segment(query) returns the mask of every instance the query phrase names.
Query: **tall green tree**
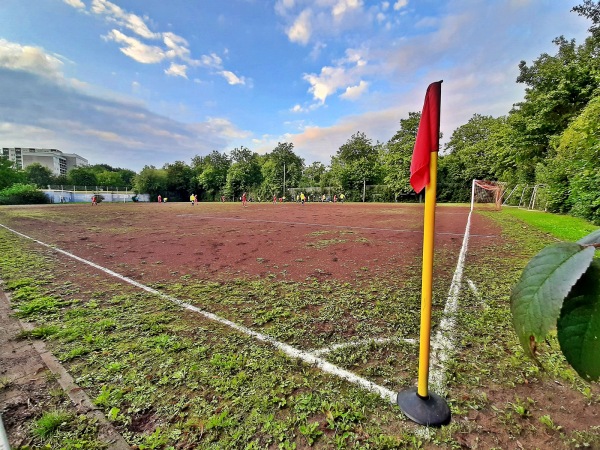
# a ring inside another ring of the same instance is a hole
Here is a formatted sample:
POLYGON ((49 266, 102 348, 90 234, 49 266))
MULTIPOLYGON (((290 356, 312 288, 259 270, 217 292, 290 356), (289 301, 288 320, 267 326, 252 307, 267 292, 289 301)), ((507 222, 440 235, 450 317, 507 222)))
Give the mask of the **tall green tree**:
POLYGON ((227 173, 231 165, 231 161, 226 153, 221 153, 217 151, 212 151, 210 154, 202 158, 201 164, 196 164, 196 168, 200 166, 201 170, 197 178, 199 184, 206 193, 208 199, 214 200, 224 192, 227 179, 227 173))
POLYGON ((257 191, 262 181, 262 176, 261 167, 258 154, 242 146, 240 148, 236 148, 230 152, 233 163, 228 171, 225 188, 225 196, 237 198, 244 192, 251 194, 257 191))
POLYGON ((120 172, 104 170, 96 174, 98 184, 102 186, 113 187, 124 187, 125 185, 120 172))
POLYGON ((33 163, 26 167, 24 171, 28 182, 35 185, 39 188, 46 188, 48 185, 53 184, 54 178, 53 172, 48 168, 38 163, 33 163))
POLYGON ((544 160, 548 152, 550 140, 564 131, 570 122, 579 114, 592 98, 600 92, 600 38, 592 36, 587 38, 583 45, 576 45, 575 40, 568 40, 561 36, 553 41, 557 48, 556 55, 542 54, 530 66, 524 61, 520 61, 517 82, 526 85, 524 101, 516 104, 509 117, 509 122, 516 130, 517 163, 522 167, 522 181, 530 182, 534 180, 535 166, 544 160))
POLYGON ((4 156, 0 156, 0 190, 7 188, 14 184, 19 183, 25 183, 25 175, 22 171, 18 171, 15 167, 14 163, 4 156))
POLYGON ((600 120, 600 96, 592 100, 578 118, 574 120, 558 139, 553 141, 552 157, 547 163, 538 165, 537 181, 547 185, 549 190, 548 199, 548 206, 551 211, 568 213, 600 224, 600 120))
POLYGON ((134 186, 134 191, 139 194, 149 194, 152 200, 155 200, 159 194, 163 197, 168 197, 167 190, 167 171, 164 169, 158 169, 153 166, 145 166, 140 173, 135 176, 133 184, 134 186))
POLYGON ((195 193, 198 194, 197 190, 198 188, 197 181, 194 176, 192 168, 183 161, 176 161, 173 163, 164 164, 163 169, 166 173, 167 179, 166 183, 167 197, 177 201, 183 200, 187 200, 191 194, 195 193))
POLYGON ((260 191, 260 195, 264 198, 269 198, 275 195, 280 196, 283 191, 284 175, 286 188, 295 187, 299 186, 304 167, 304 160, 294 152, 292 143, 280 143, 271 151, 264 156, 261 171, 263 180, 260 191))
POLYGON ((473 179, 481 179, 497 181, 498 177, 496 171, 502 166, 497 163, 505 143, 504 137, 507 129, 505 118, 495 118, 478 114, 474 114, 468 122, 455 130, 445 146, 445 153, 440 159, 438 178, 438 198, 442 201, 467 201, 470 196, 470 188, 473 179))
POLYGON ((579 15, 587 18, 591 20, 592 24, 588 30, 592 35, 596 38, 600 37, 600 1, 584 0, 583 3, 572 8, 572 11, 577 13, 579 15))
POLYGON ((67 179, 69 184, 76 186, 84 186, 88 187, 93 188, 98 185, 97 175, 95 169, 91 167, 76 167, 67 172, 67 179))
POLYGON ((327 169, 325 165, 317 161, 312 163, 304 169, 300 183, 300 187, 314 187, 321 186, 321 183, 324 177, 323 177, 327 169))
POLYGON ((332 157, 331 168, 332 173, 337 185, 336 187, 346 192, 346 196, 351 200, 356 200, 361 199, 364 185, 379 184, 383 178, 383 172, 379 157, 379 145, 374 145, 365 133, 359 131, 353 135, 347 142, 340 147, 336 155, 332 157))
POLYGON ((410 168, 413 151, 420 120, 421 113, 415 112, 409 112, 408 118, 400 120, 400 128, 395 134, 381 149, 381 158, 383 162, 385 175, 384 179, 384 183, 389 186, 396 195, 411 192, 412 188, 410 184, 410 168))

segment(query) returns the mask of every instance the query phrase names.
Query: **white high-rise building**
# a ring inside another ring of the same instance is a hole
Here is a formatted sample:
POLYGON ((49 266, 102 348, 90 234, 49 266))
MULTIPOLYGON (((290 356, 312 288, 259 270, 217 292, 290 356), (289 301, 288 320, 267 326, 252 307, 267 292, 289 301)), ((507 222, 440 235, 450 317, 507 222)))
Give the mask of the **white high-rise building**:
POLYGON ((76 167, 83 167, 88 165, 88 160, 76 154, 68 154, 56 149, 32 148, 2 148, 2 152, 0 155, 8 158, 8 160, 13 161, 18 169, 24 169, 28 166, 34 163, 38 163, 52 171, 54 175, 66 175, 69 170, 76 167))

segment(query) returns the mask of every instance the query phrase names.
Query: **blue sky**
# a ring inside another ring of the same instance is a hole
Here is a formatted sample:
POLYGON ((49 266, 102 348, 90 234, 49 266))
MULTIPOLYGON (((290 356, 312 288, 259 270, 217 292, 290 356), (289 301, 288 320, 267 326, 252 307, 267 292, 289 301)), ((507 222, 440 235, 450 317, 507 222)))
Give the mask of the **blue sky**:
POLYGON ((507 114, 513 104, 523 98, 523 86, 516 83, 519 60, 530 62, 544 52, 556 53, 551 40, 560 35, 583 42, 589 23, 569 10, 581 1, 530 0, 392 0, 386 1, 350 0, 0 0, 0 144, 4 147, 46 147, 82 155, 92 164, 103 163, 139 171, 146 165, 160 166, 180 160, 189 163, 192 157, 215 150, 227 152, 242 145, 261 154, 271 151, 279 142, 290 142, 307 164, 318 160, 328 165, 331 156, 357 131, 363 132, 375 142, 390 140, 409 111, 420 111, 428 83, 443 79, 441 127, 446 139, 475 113, 496 116, 507 114))

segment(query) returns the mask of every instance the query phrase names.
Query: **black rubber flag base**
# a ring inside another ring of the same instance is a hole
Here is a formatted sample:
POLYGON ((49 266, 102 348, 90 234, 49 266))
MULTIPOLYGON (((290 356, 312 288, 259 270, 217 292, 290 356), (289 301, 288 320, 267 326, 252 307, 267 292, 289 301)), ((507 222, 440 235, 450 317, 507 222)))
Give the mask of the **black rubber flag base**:
POLYGON ((416 423, 430 427, 440 427, 449 423, 451 418, 451 412, 444 398, 434 393, 430 392, 428 398, 423 398, 417 394, 417 388, 412 388, 398 393, 397 398, 397 404, 405 415, 416 423))

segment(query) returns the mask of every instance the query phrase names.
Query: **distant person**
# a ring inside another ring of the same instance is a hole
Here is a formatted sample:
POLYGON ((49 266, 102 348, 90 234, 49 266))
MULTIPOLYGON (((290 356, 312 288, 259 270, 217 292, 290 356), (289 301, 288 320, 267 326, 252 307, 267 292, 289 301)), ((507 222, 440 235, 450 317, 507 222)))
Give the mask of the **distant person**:
POLYGON ((300 200, 302 205, 304 205, 305 201, 305 195, 302 191, 300 194, 300 200))
POLYGON ((196 194, 194 194, 194 203, 197 204, 198 202, 198 198, 196 194))
POLYGON ((97 202, 96 195, 93 195, 91 201, 91 205, 93 206, 97 206, 97 202))
POLYGON ((321 198, 321 202, 325 202, 326 200, 326 196, 324 193, 321 198))
POLYGON ((194 194, 191 194, 190 197, 190 201, 192 206, 194 206, 195 202, 195 198, 194 194))
POLYGON ((245 207, 247 206, 247 193, 245 192, 243 192, 242 196, 241 200, 242 198, 242 206, 245 207))
POLYGON ((345 198, 345 196, 342 192, 339 197, 340 202, 343 203, 345 198))
POLYGON ((221 200, 224 204, 225 200, 225 196, 221 196, 221 200))
POLYGON ((159 194, 157 198, 158 203, 161 203, 162 201, 162 196, 159 194))
POLYGON ((337 196, 338 195, 334 194, 333 201, 335 204, 337 201, 337 196))
POLYGON ((276 204, 277 202, 277 197, 275 194, 273 197, 273 204, 276 204))

